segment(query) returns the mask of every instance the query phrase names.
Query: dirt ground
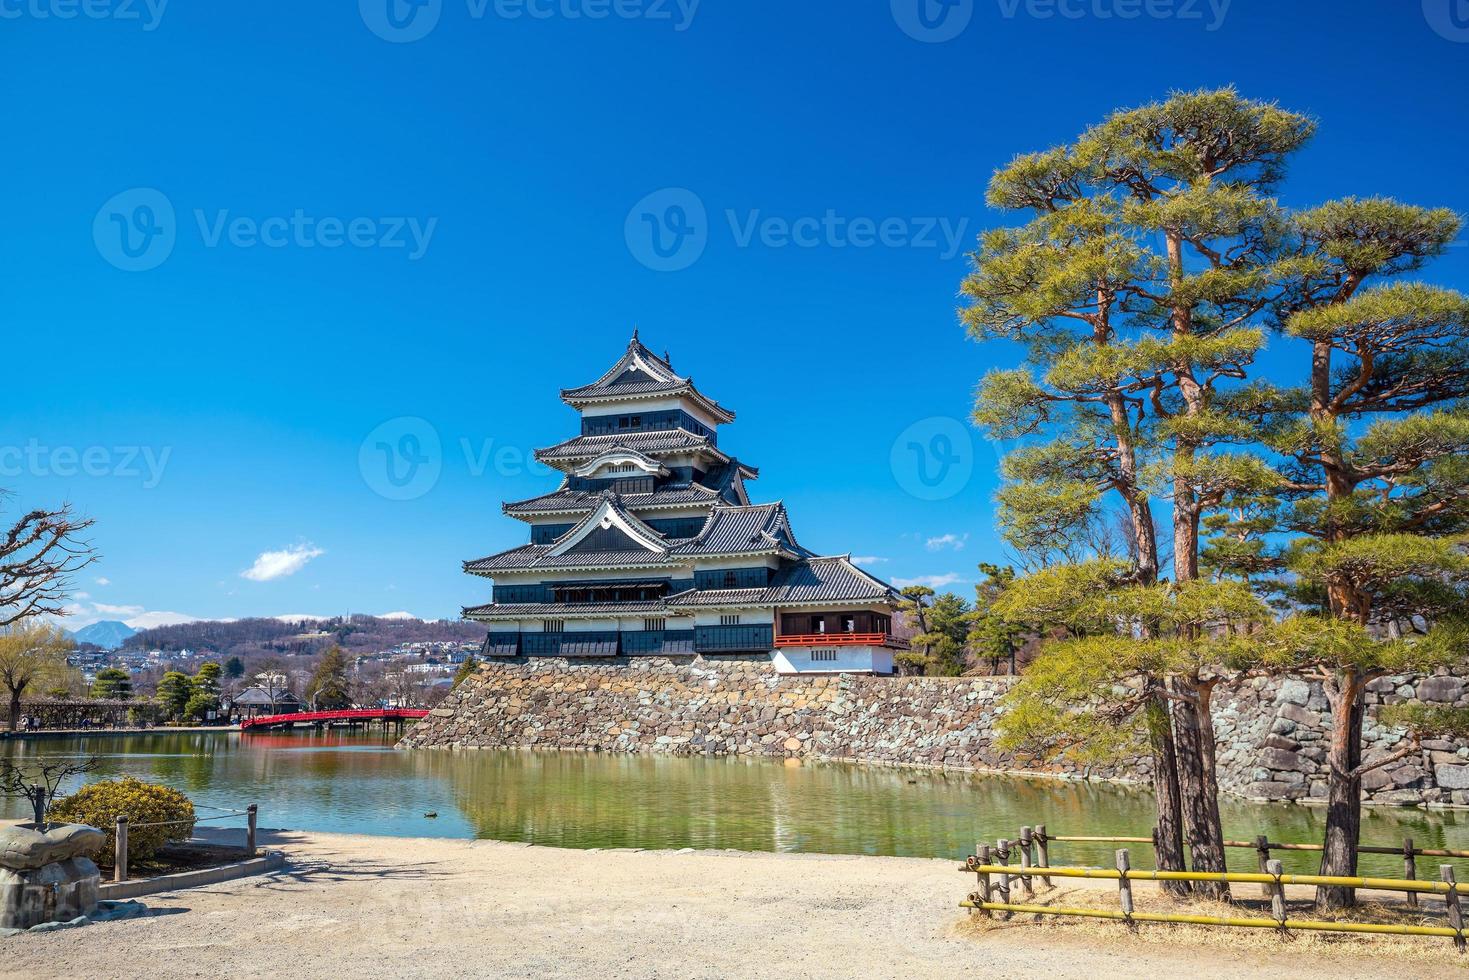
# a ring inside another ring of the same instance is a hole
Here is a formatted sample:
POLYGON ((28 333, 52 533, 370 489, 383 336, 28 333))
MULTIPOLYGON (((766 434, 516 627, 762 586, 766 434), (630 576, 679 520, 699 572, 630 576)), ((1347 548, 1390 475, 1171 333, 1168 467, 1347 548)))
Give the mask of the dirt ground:
MULTIPOLYGON (((513 977, 986 977, 1100 978, 1112 976, 1271 977, 1314 975, 1341 978, 1404 975, 1405 963, 1365 956, 1250 943, 1240 948, 1131 940, 1123 928, 1072 935, 1016 923, 976 931, 957 904, 973 886, 973 877, 956 872, 957 862, 899 858, 709 852, 578 851, 485 841, 423 840, 280 832, 263 835, 263 844, 284 849, 292 862, 284 873, 145 898, 150 914, 142 918, 0 940, 0 976, 35 978, 252 976, 513 977)), ((1464 969, 1448 959, 1441 965, 1412 963, 1413 977, 1464 976, 1464 969)))

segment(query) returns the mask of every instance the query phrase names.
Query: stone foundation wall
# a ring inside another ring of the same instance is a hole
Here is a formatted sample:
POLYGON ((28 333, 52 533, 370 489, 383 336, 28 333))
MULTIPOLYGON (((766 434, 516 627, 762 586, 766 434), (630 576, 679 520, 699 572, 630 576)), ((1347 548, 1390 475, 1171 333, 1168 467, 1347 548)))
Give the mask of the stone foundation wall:
MULTIPOLYGON (((522 747, 681 754, 731 754, 804 759, 844 759, 888 764, 988 770, 1017 770, 1018 762, 992 745, 998 699, 1013 681, 1007 678, 952 678, 777 675, 767 658, 742 658, 566 660, 551 658, 491 662, 463 684, 402 740, 405 747, 522 747)), ((1319 683, 1257 679, 1233 689, 1216 689, 1213 704, 1221 789, 1238 795, 1269 800, 1324 800, 1327 705, 1319 683)), ((1422 753, 1368 774, 1363 781, 1369 801, 1390 804, 1469 805, 1469 746, 1460 742, 1427 742, 1422 753)), ((1381 678, 1369 688, 1368 760, 1396 751, 1404 735, 1375 725, 1372 708, 1417 697, 1434 703, 1469 705, 1462 676, 1381 678)), ((1070 763, 1032 771, 1076 778, 1149 779, 1148 758, 1083 771, 1070 763)))

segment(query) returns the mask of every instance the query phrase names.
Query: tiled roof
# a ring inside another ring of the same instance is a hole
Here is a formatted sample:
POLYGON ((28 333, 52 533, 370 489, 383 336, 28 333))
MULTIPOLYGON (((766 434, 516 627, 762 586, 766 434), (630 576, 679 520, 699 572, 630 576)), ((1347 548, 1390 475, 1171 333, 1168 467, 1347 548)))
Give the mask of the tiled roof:
MULTIPOLYGON (((549 554, 557 545, 524 545, 501 553, 465 563, 465 571, 476 574, 491 574, 495 571, 567 568, 605 569, 680 564, 699 556, 782 553, 804 557, 810 554, 796 543, 783 504, 777 503, 742 506, 716 504, 700 533, 696 537, 666 539, 650 528, 649 533, 667 544, 667 551, 646 550, 605 552, 571 552, 560 555, 549 554)), ((627 515, 631 521, 641 524, 634 515, 627 515)), ((576 527, 566 534, 576 534, 576 527)))
POLYGON ((740 589, 691 590, 667 597, 668 606, 676 608, 719 606, 776 606, 828 602, 888 602, 897 598, 891 586, 862 572, 844 556, 808 558, 782 566, 769 587, 740 589))
POLYGON ((639 601, 592 603, 533 603, 491 604, 464 608, 463 613, 465 618, 475 620, 521 618, 571 618, 591 616, 605 616, 613 614, 659 614, 667 611, 663 600, 639 601))
POLYGON ((625 448, 649 456, 682 452, 703 452, 711 454, 722 461, 728 461, 727 457, 714 446, 707 437, 696 435, 682 428, 667 430, 648 430, 607 435, 578 436, 553 446, 536 450, 534 454, 536 459, 544 461, 570 461, 594 458, 614 448, 625 448))
POLYGON ((671 608, 679 608, 703 606, 758 605, 763 603, 768 588, 691 590, 667 597, 666 602, 671 608))
POLYGON ((773 604, 784 604, 829 601, 851 601, 867 599, 882 601, 895 597, 895 591, 890 585, 863 572, 845 556, 814 557, 784 566, 777 574, 767 591, 767 600, 773 604))
POLYGON ((795 550, 797 546, 782 503, 777 503, 743 506, 717 506, 699 535, 678 546, 675 550, 684 555, 766 552, 784 549, 795 550))
POLYGON ((667 553, 646 550, 609 552, 575 552, 558 556, 547 555, 553 545, 526 545, 466 563, 465 570, 470 573, 487 574, 495 571, 569 568, 584 569, 604 569, 630 567, 655 567, 679 563, 677 557, 667 553))
POLYGON ((677 374, 667 359, 656 355, 639 341, 636 330, 626 351, 603 376, 590 384, 561 391, 562 399, 572 405, 582 402, 633 396, 637 397, 670 394, 688 394, 719 420, 725 422, 732 421, 735 414, 697 391, 691 378, 677 374))
MULTIPOLYGON (((526 500, 504 504, 502 509, 508 514, 556 512, 578 513, 595 508, 600 500, 600 490, 577 490, 563 487, 552 493, 526 500)), ((650 493, 618 493, 623 505, 630 509, 650 508, 694 504, 713 504, 718 497, 718 491, 698 484, 659 487, 650 493)))

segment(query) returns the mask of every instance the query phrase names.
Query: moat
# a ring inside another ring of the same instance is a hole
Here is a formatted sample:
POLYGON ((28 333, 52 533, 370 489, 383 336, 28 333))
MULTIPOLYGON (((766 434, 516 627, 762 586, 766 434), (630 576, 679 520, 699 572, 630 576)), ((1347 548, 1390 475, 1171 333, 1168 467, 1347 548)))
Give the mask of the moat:
MULTIPOLYGON (((127 774, 177 787, 201 805, 228 808, 258 801, 264 827, 405 837, 488 838, 576 848, 715 848, 957 858, 971 852, 974 841, 1015 835, 1021 825, 1045 821, 1052 833, 1146 835, 1151 824, 1151 801, 1144 791, 1111 785, 830 763, 787 765, 779 761, 561 752, 396 750, 387 735, 239 734, 220 732, 0 742, 0 755, 12 759, 96 754, 100 761, 94 779, 127 774)), ((1469 849, 1469 812, 1373 808, 1364 815, 1363 842, 1393 844, 1411 835, 1419 846, 1469 849)), ((1266 832, 1272 840, 1314 842, 1320 838, 1321 812, 1304 806, 1255 804, 1224 798, 1225 835, 1244 840, 1266 832)), ((1109 862, 1113 845, 1058 844, 1053 862, 1109 862)), ((1398 858, 1363 856, 1364 872, 1400 873, 1398 858)), ((1241 870, 1253 870, 1254 853, 1239 849, 1230 856, 1241 870)), ((0 818, 22 818, 22 803, 0 802, 0 818)), ((1309 871, 1310 855, 1286 855, 1288 869, 1309 871)))

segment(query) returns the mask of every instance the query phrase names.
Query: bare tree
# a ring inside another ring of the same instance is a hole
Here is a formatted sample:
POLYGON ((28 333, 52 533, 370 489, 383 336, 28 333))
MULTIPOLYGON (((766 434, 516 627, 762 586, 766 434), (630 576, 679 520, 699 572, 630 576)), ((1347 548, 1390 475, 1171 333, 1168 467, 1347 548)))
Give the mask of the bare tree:
MULTIPOLYGON (((70 576, 98 558, 90 543, 78 536, 92 525, 94 521, 76 516, 68 503, 57 509, 36 509, 24 514, 7 529, 0 532, 0 628, 37 615, 62 615, 69 592, 70 576)), ((0 490, 0 506, 9 493, 0 490)))
POLYGON ((33 686, 38 687, 49 679, 64 675, 66 670, 65 654, 72 646, 71 641, 59 627, 33 623, 9 626, 0 631, 0 684, 9 698, 9 727, 12 732, 18 729, 22 698, 33 686))
POLYGON ((71 777, 85 774, 95 769, 99 761, 97 757, 91 757, 81 762, 63 760, 51 763, 45 763, 33 768, 23 768, 7 760, 0 760, 0 795, 27 799, 32 805, 36 829, 43 832, 47 829, 46 811, 54 799, 61 784, 71 777))

